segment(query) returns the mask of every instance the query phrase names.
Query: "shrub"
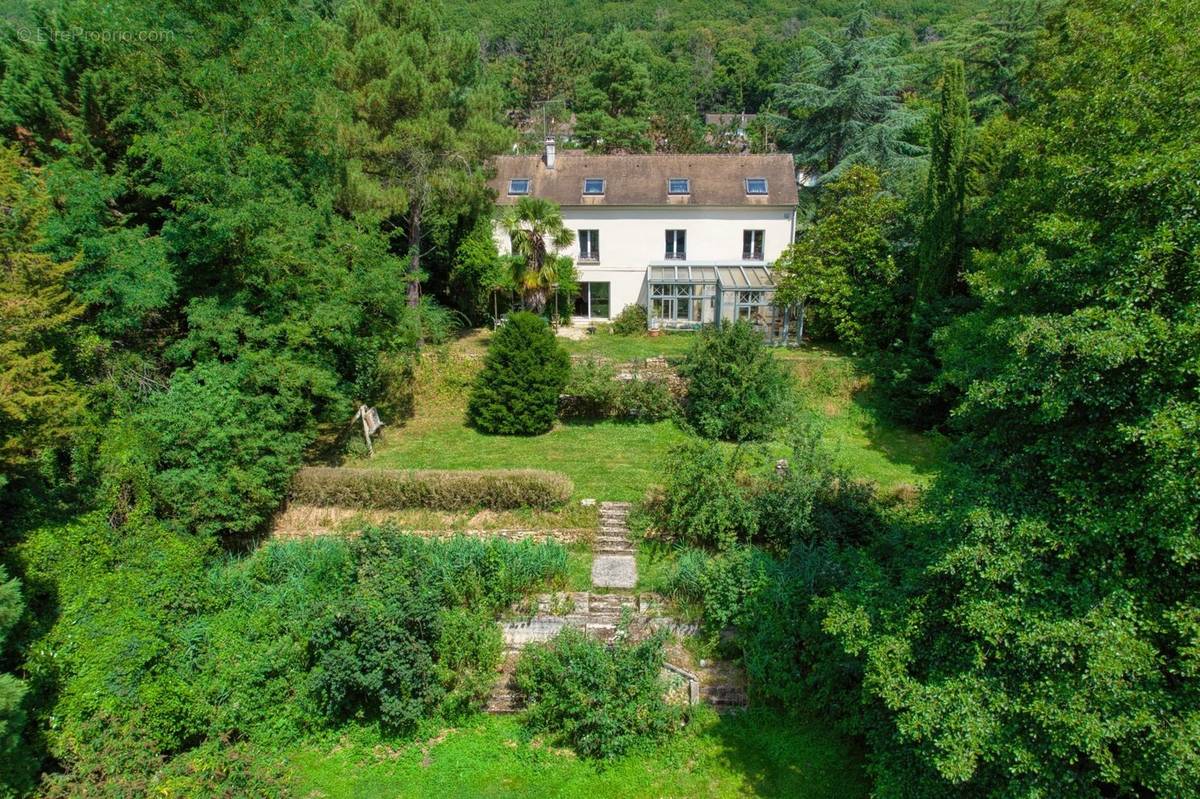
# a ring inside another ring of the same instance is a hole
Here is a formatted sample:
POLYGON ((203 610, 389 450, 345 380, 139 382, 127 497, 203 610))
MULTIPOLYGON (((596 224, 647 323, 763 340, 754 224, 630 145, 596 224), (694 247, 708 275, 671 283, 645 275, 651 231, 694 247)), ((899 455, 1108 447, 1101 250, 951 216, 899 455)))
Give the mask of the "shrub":
POLYGON ((737 441, 765 439, 781 424, 790 408, 790 382, 758 333, 745 321, 703 329, 696 337, 678 371, 688 382, 686 418, 698 433, 709 438, 737 441))
POLYGON ((748 605, 754 597, 767 583, 772 561, 763 551, 751 546, 738 546, 724 553, 713 555, 701 550, 689 549, 682 553, 667 581, 668 592, 673 598, 698 606, 703 612, 705 626, 715 634, 729 626, 743 624, 748 605))
POLYGON ((551 732, 585 758, 607 759, 620 756, 636 745, 665 738, 682 720, 682 710, 665 702, 666 685, 660 674, 665 660, 663 631, 642 643, 617 642, 609 647, 578 630, 566 628, 548 643, 527 646, 517 664, 514 682, 527 699, 526 722, 533 730, 551 732))
POLYGON ((291 475, 300 464, 302 452, 309 439, 306 419, 309 403, 286 379, 272 380, 270 371, 285 368, 284 363, 270 364, 266 370, 241 361, 230 363, 203 364, 190 370, 176 370, 168 390, 155 396, 136 416, 135 426, 150 438, 138 447, 152 457, 150 485, 155 502, 163 515, 177 520, 189 529, 207 535, 250 533, 262 526, 284 496, 291 475))
POLYGON ((678 404, 665 380, 649 379, 636 375, 631 379, 618 381, 618 388, 613 399, 613 415, 618 418, 644 422, 654 422, 670 418, 676 414, 678 404))
POLYGON ((648 326, 648 319, 645 307, 639 304, 631 304, 624 307, 611 324, 611 329, 614 334, 627 336, 645 333, 648 326))
POLYGON ((758 528, 755 508, 738 482, 737 453, 726 455, 719 444, 692 439, 672 449, 666 465, 666 483, 663 499, 658 509, 659 527, 689 544, 727 549, 740 539, 748 540, 758 528))
POLYGON ((478 609, 453 608, 442 611, 439 620, 439 634, 436 644, 438 680, 446 694, 441 705, 443 714, 451 718, 464 716, 484 705, 496 680, 495 666, 500 660, 504 643, 500 629, 491 616, 478 609))
POLYGON ((294 501, 306 504, 389 510, 420 508, 447 510, 478 508, 501 510, 527 507, 545 509, 559 507, 568 501, 573 491, 573 483, 563 474, 538 470, 428 471, 306 467, 299 470, 292 481, 291 497, 294 501))
POLYGON ((641 377, 637 372, 627 379, 618 379, 615 368, 600 359, 589 359, 573 364, 570 379, 565 390, 560 412, 563 418, 594 419, 609 418, 643 422, 659 421, 673 416, 679 407, 665 380, 641 377))
POLYGON ((477 707, 485 698, 502 650, 491 613, 546 579, 565 576, 566 552, 560 545, 453 539, 448 543, 404 535, 393 528, 369 528, 353 544, 355 568, 353 591, 336 601, 311 639, 310 650, 314 663, 310 683, 313 697, 321 711, 336 719, 361 718, 377 720, 387 729, 410 732, 421 719, 440 709, 457 715, 477 707))
POLYGON ((569 376, 569 359, 545 321, 530 313, 520 312, 511 315, 508 320, 494 335, 483 366, 470 395, 467 412, 468 421, 480 431, 493 434, 534 435, 549 431, 555 420, 560 396, 569 376))
POLYGON ((605 418, 610 415, 618 388, 615 369, 607 362, 596 357, 572 363, 569 379, 564 391, 560 412, 564 418, 593 419, 605 418))

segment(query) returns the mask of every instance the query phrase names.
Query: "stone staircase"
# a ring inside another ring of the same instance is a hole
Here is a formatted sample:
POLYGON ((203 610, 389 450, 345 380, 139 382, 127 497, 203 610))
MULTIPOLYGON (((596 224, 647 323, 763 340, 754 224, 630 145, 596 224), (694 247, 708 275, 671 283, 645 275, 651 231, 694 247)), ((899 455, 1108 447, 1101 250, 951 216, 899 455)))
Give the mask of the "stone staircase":
MULTIPOLYGON (((599 511, 599 529, 594 542, 592 585, 598 589, 616 589, 625 593, 600 590, 596 592, 560 592, 537 595, 534 606, 524 603, 513 607, 511 620, 500 622, 505 649, 494 689, 485 707, 489 713, 511 713, 522 709, 522 700, 513 683, 513 675, 520 650, 528 644, 548 641, 566 627, 579 629, 604 642, 611 642, 624 622, 629 637, 641 641, 656 630, 666 628, 677 640, 698 634, 698 625, 680 622, 664 614, 665 604, 662 597, 648 593, 631 593, 637 583, 635 548, 630 540, 627 521, 631 504, 622 502, 602 502, 599 511)), ((705 701, 720 711, 744 707, 748 701, 741 680, 727 668, 714 664, 690 672, 669 663, 664 671, 682 686, 686 702, 705 701)))
POLYGON ((497 679, 485 707, 486 712, 496 714, 504 714, 517 712, 523 708, 523 700, 513 681, 515 669, 519 654, 518 649, 506 649, 501 663, 497 670, 497 679))
POLYGON ((628 521, 630 502, 602 502, 599 511, 599 528, 594 545, 595 554, 592 571, 592 584, 598 588, 611 588, 629 590, 637 586, 637 574, 633 543, 629 540, 628 521))

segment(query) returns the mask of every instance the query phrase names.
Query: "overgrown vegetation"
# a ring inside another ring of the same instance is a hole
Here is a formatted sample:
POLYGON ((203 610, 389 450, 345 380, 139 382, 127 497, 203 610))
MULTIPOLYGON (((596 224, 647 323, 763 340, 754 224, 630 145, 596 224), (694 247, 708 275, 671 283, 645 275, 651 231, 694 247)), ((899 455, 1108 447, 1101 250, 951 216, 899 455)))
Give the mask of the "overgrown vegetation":
POLYGON ((617 419, 639 422, 655 422, 674 417, 679 412, 679 405, 665 378, 641 374, 635 369, 626 377, 619 377, 612 364, 595 358, 574 362, 560 405, 560 416, 566 419, 617 419))
POLYGON ((181 792, 199 796, 218 791, 223 773, 203 766, 232 735, 262 746, 289 744, 349 716, 402 728, 435 713, 454 715, 476 706, 498 651, 494 614, 529 588, 566 580, 567 551, 557 545, 452 539, 443 543, 408 537, 393 529, 370 529, 352 543, 334 539, 267 545, 245 558, 211 561, 206 541, 142 522, 135 535, 114 532, 103 517, 94 515, 37 530, 19 549, 20 560, 36 590, 30 601, 43 602, 50 594, 65 598, 58 618, 41 636, 45 645, 29 663, 32 691, 51 703, 44 708, 64 720, 47 741, 63 759, 64 771, 53 779, 54 792, 71 795, 87 791, 112 795, 170 786, 178 773, 200 770, 181 792), (73 675, 52 694, 55 676, 64 673, 73 675))
POLYGON ((609 647, 575 628, 566 628, 548 643, 526 647, 518 663, 514 681, 529 703, 524 721, 535 730, 546 731, 588 758, 612 759, 647 743, 660 741, 680 725, 683 715, 679 706, 666 703, 667 684, 660 674, 665 659, 663 649, 665 634, 658 634, 640 642, 618 641, 609 647))
POLYGON ((490 691, 501 652, 500 629, 493 623, 496 613, 530 587, 566 577, 567 554, 562 547, 460 538, 437 544, 370 528, 351 545, 355 565, 352 589, 333 601, 309 642, 312 692, 317 707, 335 719, 378 720, 387 730, 411 732, 421 720, 439 711, 451 717, 480 708, 490 691))

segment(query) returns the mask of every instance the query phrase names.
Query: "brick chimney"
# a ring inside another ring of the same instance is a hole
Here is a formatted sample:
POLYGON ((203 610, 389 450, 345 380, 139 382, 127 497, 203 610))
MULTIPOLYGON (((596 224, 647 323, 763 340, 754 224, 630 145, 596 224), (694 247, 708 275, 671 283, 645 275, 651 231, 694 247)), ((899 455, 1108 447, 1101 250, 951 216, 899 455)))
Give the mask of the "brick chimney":
POLYGON ((556 161, 556 145, 554 137, 547 137, 544 143, 545 147, 544 158, 547 169, 554 170, 556 161))

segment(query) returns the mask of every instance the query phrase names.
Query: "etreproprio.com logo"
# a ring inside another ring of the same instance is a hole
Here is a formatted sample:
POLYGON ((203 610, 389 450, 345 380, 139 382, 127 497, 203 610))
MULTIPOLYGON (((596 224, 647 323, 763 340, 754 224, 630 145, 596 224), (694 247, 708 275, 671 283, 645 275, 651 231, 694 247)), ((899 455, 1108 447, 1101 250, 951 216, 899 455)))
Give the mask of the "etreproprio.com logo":
POLYGON ((82 41, 100 43, 160 43, 173 41, 175 34, 172 30, 136 30, 69 28, 51 28, 11 23, 18 40, 28 43, 47 42, 82 41))

